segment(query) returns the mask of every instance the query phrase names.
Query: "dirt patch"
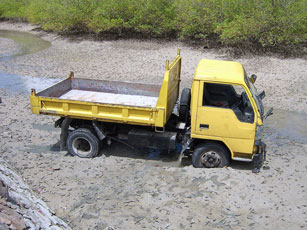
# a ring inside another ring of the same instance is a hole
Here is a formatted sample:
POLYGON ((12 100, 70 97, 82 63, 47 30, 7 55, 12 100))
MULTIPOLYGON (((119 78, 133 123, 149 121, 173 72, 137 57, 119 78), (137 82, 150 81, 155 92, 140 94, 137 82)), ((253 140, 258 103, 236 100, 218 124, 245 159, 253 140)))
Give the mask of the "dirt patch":
MULTIPOLYGON (((0 95, 3 101, 0 105, 0 134, 1 140, 0 151, 2 158, 14 165, 34 191, 40 191, 38 195, 52 209, 74 229, 104 229, 110 227, 117 229, 274 229, 298 229, 307 227, 307 217, 306 194, 307 145, 301 140, 278 133, 281 129, 278 121, 274 124, 274 116, 269 118, 264 139, 268 146, 268 159, 260 174, 252 174, 250 164, 242 163, 232 163, 230 167, 222 169, 200 170, 190 166, 180 167, 172 157, 158 157, 150 159, 116 143, 103 150, 104 155, 93 159, 82 159, 69 156, 64 152, 58 152, 56 147, 59 140, 59 130, 51 127, 56 118, 31 114, 29 103, 28 94, 12 92, 7 89, 0 89, 0 95)), ((178 47, 182 48, 183 63, 182 70, 182 87, 190 87, 194 70, 200 58, 229 59, 228 55, 211 50, 207 50, 188 47, 181 43, 126 40, 95 42, 86 40, 78 42, 71 42, 46 33, 43 37, 51 42, 53 46, 38 53, 13 58, 14 63, 7 61, 0 62, 0 71, 18 75, 48 78, 58 77, 65 78, 71 69, 78 76, 87 78, 147 82, 161 84, 166 59, 172 59, 175 55, 178 47)), ((289 119, 306 119, 307 107, 307 92, 301 89, 306 75, 306 59, 284 59, 256 56, 238 59, 245 66, 248 73, 255 73, 259 76, 256 84, 259 89, 265 89, 267 94, 264 105, 282 109, 276 111, 280 121, 288 119, 283 117, 283 111, 288 111, 289 119), (292 117, 290 111, 300 111, 300 115, 292 117)), ((36 34, 31 25, 1 22, 0 29, 15 29, 36 34)), ((296 124, 284 126, 288 129, 300 127, 296 124)))

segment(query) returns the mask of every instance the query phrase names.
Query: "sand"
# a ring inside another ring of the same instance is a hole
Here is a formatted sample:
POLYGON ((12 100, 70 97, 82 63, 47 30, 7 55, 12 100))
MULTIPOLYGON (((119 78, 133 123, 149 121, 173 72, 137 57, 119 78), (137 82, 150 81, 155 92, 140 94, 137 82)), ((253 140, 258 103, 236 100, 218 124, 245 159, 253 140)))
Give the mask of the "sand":
POLYGON ((95 92, 83 90, 77 90, 73 89, 64 94, 59 97, 61 99, 73 100, 77 100, 91 102, 96 102, 106 104, 125 105, 132 106, 149 107, 153 108, 156 107, 158 97, 154 97, 138 95, 117 94, 111 93, 99 92, 95 92))
MULTIPOLYGON (((189 165, 180 168, 177 161, 170 155, 154 156, 150 154, 141 155, 115 142, 101 151, 104 155, 91 159, 82 159, 59 152, 56 146, 60 133, 58 129, 53 128, 54 117, 31 114, 28 95, 0 88, 0 96, 3 102, 0 106, 0 156, 12 165, 22 176, 33 191, 41 190, 37 196, 44 200, 49 207, 73 229, 242 229, 307 229, 307 181, 306 177, 307 163, 307 142, 304 138, 306 124, 299 121, 306 121, 307 105, 307 85, 304 79, 307 75, 306 60, 297 58, 282 59, 274 56, 252 56, 235 59, 220 51, 203 49, 202 47, 191 47, 179 42, 124 40, 98 42, 89 40, 73 41, 56 35, 32 30, 35 26, 20 23, 0 22, 0 29, 24 31, 36 34, 51 42, 51 47, 34 54, 19 56, 7 61, 0 61, 0 72, 38 77, 43 81, 49 78, 64 78, 68 76, 69 71, 74 71, 76 77, 132 81, 161 84, 166 60, 175 57, 178 47, 182 48, 182 86, 187 88, 191 85, 193 73, 198 62, 202 58, 237 60, 243 64, 249 74, 254 73, 258 75, 256 87, 266 91, 265 106, 275 108, 276 114, 267 119, 264 139, 268 147, 268 157, 264 167, 258 175, 251 172, 252 165, 247 163, 233 162, 229 167, 221 169, 196 169, 189 165)), ((13 44, 12 40, 0 38, 0 57, 17 52, 19 44, 13 44)))

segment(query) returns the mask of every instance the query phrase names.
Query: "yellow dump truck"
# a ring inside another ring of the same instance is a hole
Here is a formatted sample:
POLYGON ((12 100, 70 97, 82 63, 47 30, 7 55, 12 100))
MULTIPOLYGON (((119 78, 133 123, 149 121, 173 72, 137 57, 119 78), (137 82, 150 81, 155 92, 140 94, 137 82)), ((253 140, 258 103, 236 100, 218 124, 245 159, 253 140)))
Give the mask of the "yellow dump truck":
POLYGON ((164 78, 162 86, 149 84, 75 78, 73 73, 66 79, 38 93, 33 89, 30 97, 31 109, 34 114, 43 114, 61 117, 55 122, 55 126, 61 128, 60 146, 62 150, 66 149, 73 155, 88 158, 95 157, 99 152, 102 146, 113 140, 117 140, 130 146, 163 149, 174 151, 180 147, 182 156, 191 156, 194 167, 223 167, 228 165, 231 160, 252 161, 255 156, 265 155, 265 145, 261 140, 264 114, 261 100, 264 96, 264 92, 258 94, 254 84, 257 76, 248 77, 242 65, 236 62, 202 59, 196 69, 191 89, 184 88, 179 99, 181 64, 180 49, 177 56, 170 64, 167 60, 164 78))

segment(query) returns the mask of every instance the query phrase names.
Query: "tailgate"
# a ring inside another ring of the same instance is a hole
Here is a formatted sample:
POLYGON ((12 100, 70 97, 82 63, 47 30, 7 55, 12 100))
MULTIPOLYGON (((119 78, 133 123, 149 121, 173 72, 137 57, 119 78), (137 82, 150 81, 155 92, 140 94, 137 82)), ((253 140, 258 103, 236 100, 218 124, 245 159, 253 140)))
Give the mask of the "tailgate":
POLYGON ((173 60, 171 64, 169 64, 169 61, 166 61, 166 69, 164 78, 159 95, 158 101, 157 104, 157 110, 159 111, 158 116, 156 123, 156 126, 160 127, 164 127, 170 116, 173 111, 174 107, 179 95, 180 80, 181 66, 181 62, 180 49, 178 49, 178 53, 176 58, 173 60))

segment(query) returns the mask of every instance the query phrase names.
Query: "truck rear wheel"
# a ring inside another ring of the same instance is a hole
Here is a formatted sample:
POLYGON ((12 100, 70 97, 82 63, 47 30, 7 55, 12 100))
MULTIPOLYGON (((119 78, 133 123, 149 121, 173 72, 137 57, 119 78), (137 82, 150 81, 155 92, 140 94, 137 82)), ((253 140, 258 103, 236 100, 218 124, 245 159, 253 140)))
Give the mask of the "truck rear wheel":
POLYGON ((196 148, 193 153, 192 158, 193 166, 196 168, 221 168, 229 165, 230 161, 230 158, 228 150, 223 146, 217 143, 206 143, 208 144, 201 145, 197 147, 196 148))
POLYGON ((67 146, 68 150, 71 155, 76 156, 83 158, 92 158, 96 156, 99 152, 99 141, 97 137, 88 129, 84 128, 79 128, 70 133, 67 139, 67 146))

